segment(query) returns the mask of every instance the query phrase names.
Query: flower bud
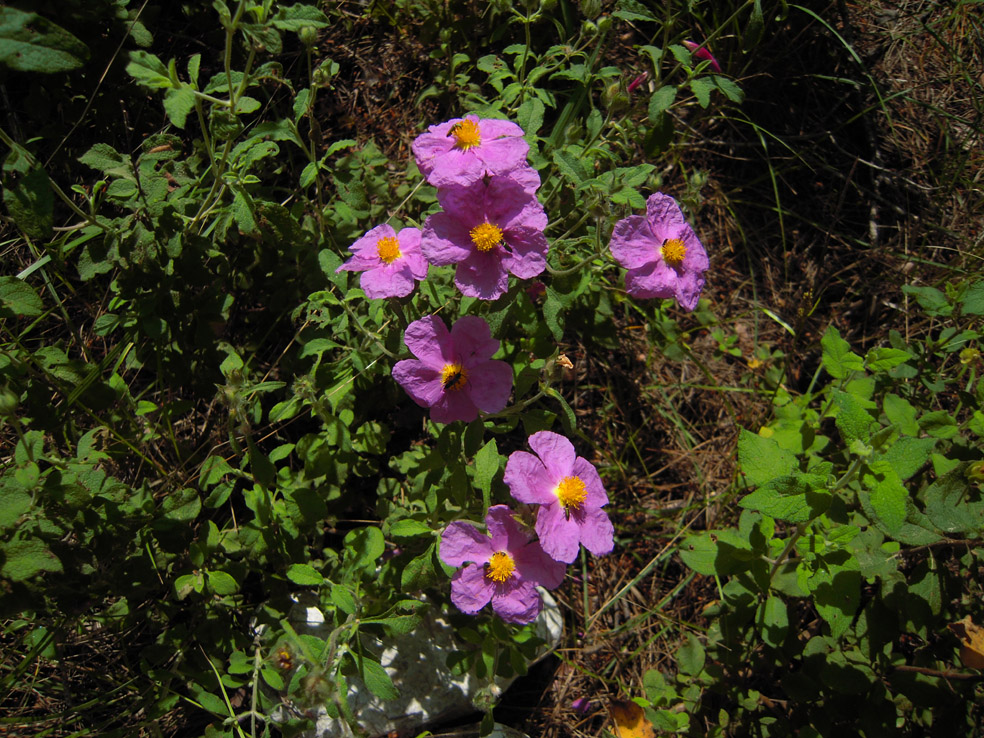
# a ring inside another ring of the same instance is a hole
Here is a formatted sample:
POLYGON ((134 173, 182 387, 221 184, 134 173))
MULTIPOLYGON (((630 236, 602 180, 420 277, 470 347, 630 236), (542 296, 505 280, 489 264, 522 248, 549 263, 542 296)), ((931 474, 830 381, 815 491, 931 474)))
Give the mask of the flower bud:
POLYGON ((18 396, 13 392, 7 388, 3 388, 0 392, 0 417, 10 417, 14 415, 17 409, 19 402, 18 396))
POLYGON ((628 94, 625 90, 620 82, 616 81, 606 86, 602 96, 603 101, 606 107, 613 112, 619 112, 626 109, 629 105, 630 99, 628 94))
POLYGON ((587 20, 582 21, 581 31, 582 35, 589 37, 596 35, 598 31, 597 25, 593 21, 587 20))
POLYGON ((299 31, 299 39, 304 46, 309 49, 314 46, 317 40, 317 32, 315 28, 311 26, 304 26, 299 31))
POLYGON ((612 21, 610 16, 605 15, 597 20, 597 25, 600 32, 605 33, 611 28, 612 21))
POLYGON ((582 15, 590 20, 594 20, 601 12, 601 0, 580 0, 579 7, 582 15))
POLYGON ((979 461, 971 464, 967 467, 966 474, 967 479, 973 483, 979 484, 984 483, 984 461, 979 461))
POLYGON ((959 352, 959 360, 961 364, 968 365, 976 361, 980 356, 980 352, 978 349, 971 347, 966 347, 959 352))

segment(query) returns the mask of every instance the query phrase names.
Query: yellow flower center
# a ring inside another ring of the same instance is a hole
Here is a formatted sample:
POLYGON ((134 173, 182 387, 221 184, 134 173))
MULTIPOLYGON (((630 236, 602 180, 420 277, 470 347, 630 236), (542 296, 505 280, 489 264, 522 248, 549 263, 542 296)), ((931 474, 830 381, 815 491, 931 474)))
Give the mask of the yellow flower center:
POLYGON ((476 226, 470 230, 470 236, 477 249, 481 252, 485 252, 494 248, 503 241, 503 233, 500 228, 488 222, 484 222, 476 226))
POLYGON ((471 148, 479 146, 481 142, 481 138, 478 124, 473 121, 465 119, 458 122, 451 127, 449 134, 455 138, 455 146, 465 151, 471 148))
POLYGON ((493 554, 486 566, 485 576, 490 579, 498 583, 502 583, 509 579, 515 570, 515 563, 512 557, 507 553, 503 551, 499 551, 493 554))
POLYGON ((442 370, 441 379, 442 385, 445 391, 458 391, 464 387, 467 382, 467 371, 462 365, 455 363, 444 365, 442 370))
POLYGON ((668 266, 675 268, 681 265, 686 254, 686 248, 684 242, 679 239, 667 239, 663 244, 661 248, 661 254, 663 259, 668 266))
POLYGON ((377 241, 377 251, 380 259, 387 264, 391 263, 402 256, 399 246, 399 242, 397 238, 393 237, 383 237, 377 241))
POLYGON ((587 495, 585 483, 578 476, 569 476, 563 478, 557 486, 554 491, 561 505, 567 510, 578 510, 585 500, 587 495))

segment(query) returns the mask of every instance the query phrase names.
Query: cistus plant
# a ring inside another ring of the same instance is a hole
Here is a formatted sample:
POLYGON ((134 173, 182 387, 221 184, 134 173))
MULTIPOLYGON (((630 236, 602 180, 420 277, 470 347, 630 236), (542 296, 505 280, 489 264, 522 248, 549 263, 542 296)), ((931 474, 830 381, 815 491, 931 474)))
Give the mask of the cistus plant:
MULTIPOLYGON (((540 589, 562 588, 573 565, 586 591, 592 559, 632 545, 619 538, 621 489, 581 428, 561 376, 575 367, 564 352, 574 343, 611 344, 624 314, 643 315, 668 358, 688 362, 687 327, 714 321, 704 279, 714 279, 715 244, 703 238, 698 181, 677 171, 673 149, 689 135, 679 120, 743 100, 718 41, 732 32, 750 49, 763 24, 763 3, 714 4, 697 47, 693 27, 636 3, 491 3, 480 13, 453 14, 452 3, 373 3, 365 16, 415 17, 421 35, 433 34, 433 84, 417 97, 423 112, 401 143, 334 137, 323 112, 342 68, 318 47, 326 28, 355 22, 344 7, 218 0, 209 7, 183 9, 214 31, 214 53, 166 54, 133 12, 122 89, 144 111, 148 94, 160 103, 135 146, 99 140, 78 153, 79 169, 47 166, 48 142, 14 138, 4 130, 4 203, 17 233, 16 264, 0 280, 0 418, 9 447, 0 476, 0 595, 9 641, 32 658, 56 663, 65 632, 106 634, 124 643, 129 680, 112 686, 96 721, 80 705, 64 715, 101 732, 140 730, 157 735, 179 709, 207 736, 296 734, 312 727, 319 710, 359 731, 352 691, 397 701, 400 689, 381 662, 386 647, 406 648, 426 616, 447 618, 461 637, 447 668, 480 681, 488 733, 498 678, 522 674, 542 645, 531 625, 543 607, 540 589), (628 22, 648 29, 632 73, 606 59, 613 35, 628 22), (494 24, 491 34, 471 34, 473 21, 494 24)), ((739 436, 738 526, 686 536, 679 554, 695 571, 718 578, 721 596, 704 637, 687 636, 674 674, 653 673, 645 685, 652 717, 664 730, 685 731, 707 712, 746 715, 768 733, 759 682, 747 682, 746 663, 795 666, 782 684, 810 725, 827 726, 807 702, 849 710, 862 698, 911 725, 924 725, 940 686, 931 629, 968 609, 937 550, 969 562, 979 514, 979 454, 970 440, 981 435, 978 335, 967 318, 960 329, 919 346, 900 339, 860 358, 831 329, 824 338, 823 374, 799 397, 774 382, 775 420, 739 436), (958 404, 931 410, 924 390, 941 393, 951 379, 928 379, 938 359, 960 349, 958 404), (926 650, 899 653, 894 642, 914 632, 926 650)), ((0 40, 52 53, 0 55, 13 70, 55 74, 85 64, 85 44, 40 15, 4 8, 0 26, 23 30, 0 40)), ((913 292, 942 317, 979 315, 979 284, 948 293, 913 292)))

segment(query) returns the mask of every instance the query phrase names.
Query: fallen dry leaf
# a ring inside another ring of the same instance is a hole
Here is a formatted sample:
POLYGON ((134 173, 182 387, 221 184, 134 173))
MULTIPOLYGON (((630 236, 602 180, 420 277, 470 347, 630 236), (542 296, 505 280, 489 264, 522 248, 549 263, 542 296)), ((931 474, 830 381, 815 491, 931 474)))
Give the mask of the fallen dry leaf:
POLYGON ((654 738, 654 730, 652 724, 646 717, 642 707, 634 702, 628 701, 612 700, 609 705, 609 711, 615 727, 615 732, 619 738, 654 738))
POLYGON ((973 623, 971 617, 967 616, 962 620, 947 626, 961 641, 961 647, 960 656, 963 663, 967 668, 984 669, 984 628, 973 623))

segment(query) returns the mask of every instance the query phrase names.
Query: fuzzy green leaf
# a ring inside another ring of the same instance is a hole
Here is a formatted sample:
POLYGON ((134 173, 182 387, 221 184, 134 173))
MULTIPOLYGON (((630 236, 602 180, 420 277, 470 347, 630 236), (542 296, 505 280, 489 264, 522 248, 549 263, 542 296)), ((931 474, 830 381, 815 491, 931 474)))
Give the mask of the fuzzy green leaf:
POLYGON ((22 280, 11 276, 0 276, 0 317, 13 317, 17 316, 32 317, 40 315, 43 311, 43 305, 41 299, 35 290, 28 284, 22 280))
POLYGON ((904 486, 892 467, 888 462, 883 460, 871 463, 871 473, 863 475, 863 482, 869 490, 869 496, 871 504, 887 532, 893 536, 899 531, 906 518, 907 510, 908 491, 904 486))
POLYGON ((822 351, 821 363, 827 371, 833 378, 838 379, 846 377, 850 372, 863 370, 864 366, 863 359, 851 350, 848 342, 841 338, 838 330, 829 325, 821 341, 822 351))
POLYGON ((89 49, 84 43, 63 28, 35 13, 30 13, 11 7, 0 7, 0 64, 19 71, 38 73, 53 73, 67 71, 81 67, 89 59, 89 49))
POLYGON ((772 480, 792 473, 798 464, 795 454, 780 447, 776 441, 751 432, 745 429, 741 429, 738 442, 738 454, 739 464, 746 483, 750 486, 760 486, 772 480))
POLYGON ((8 542, 0 544, 4 558, 3 565, 0 569, 0 576, 13 582, 20 582, 29 579, 42 572, 59 572, 63 570, 62 565, 58 558, 50 551, 45 543, 36 539, 26 539, 8 542))
POLYGON ((194 108, 195 96, 194 92, 190 86, 182 86, 177 88, 173 88, 167 91, 164 98, 163 106, 168 117, 172 124, 178 128, 183 129, 189 112, 194 108))
POLYGON ((215 594, 222 596, 227 595, 231 595, 238 591, 239 586, 236 580, 229 574, 223 571, 207 571, 206 576, 209 589, 215 594))
POLYGON ((841 432, 843 439, 847 443, 857 440, 867 443, 871 440, 869 430, 874 419, 864 408, 861 403, 854 395, 840 391, 834 391, 833 396, 834 404, 837 410, 835 421, 838 428, 841 432))
POLYGON ((677 87, 670 85, 664 85, 654 92, 649 100, 648 113, 649 119, 651 123, 655 123, 659 121, 659 116, 667 111, 672 105, 675 100, 677 92, 677 87))
POLYGON ((362 674, 366 685, 373 694, 385 701, 397 699, 399 694, 390 677, 382 666, 376 661, 363 655, 361 659, 362 674))
POLYGON ((308 564, 295 563, 290 566, 286 573, 287 578, 294 583, 301 586, 319 586, 324 583, 324 577, 313 567, 308 564))
POLYGON ((389 532, 391 537, 405 537, 428 536, 433 534, 433 530, 429 526, 422 522, 414 519, 405 518, 397 521, 390 526, 389 532))
POLYGON ((865 362, 869 369, 875 371, 884 372, 907 361, 913 357, 908 351, 892 348, 883 347, 870 350, 865 357, 865 362))

